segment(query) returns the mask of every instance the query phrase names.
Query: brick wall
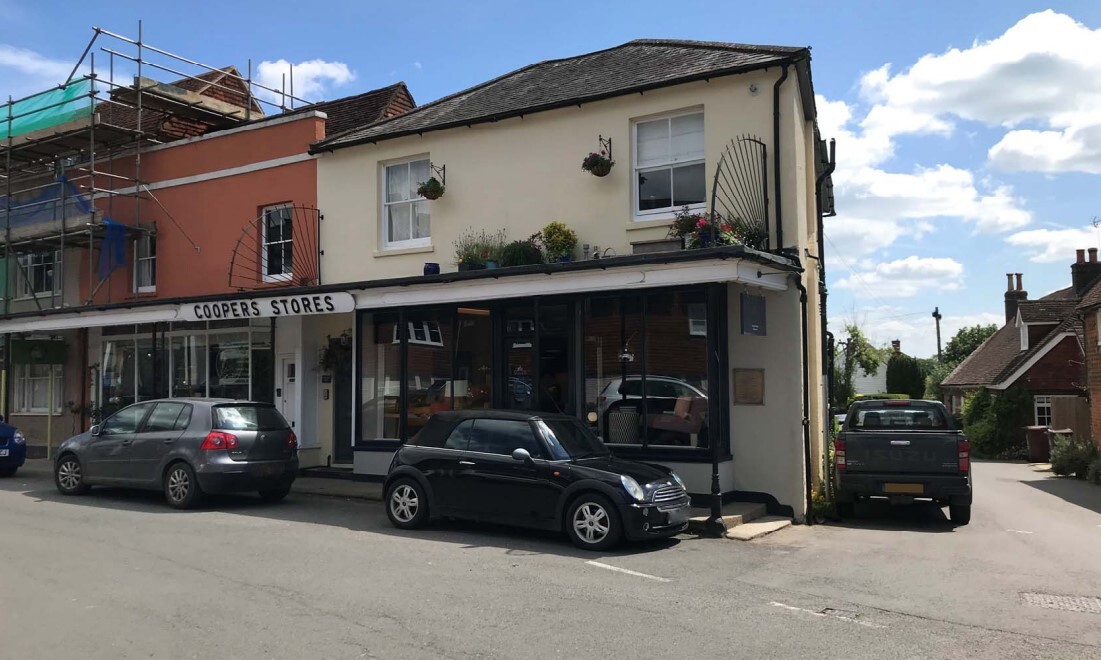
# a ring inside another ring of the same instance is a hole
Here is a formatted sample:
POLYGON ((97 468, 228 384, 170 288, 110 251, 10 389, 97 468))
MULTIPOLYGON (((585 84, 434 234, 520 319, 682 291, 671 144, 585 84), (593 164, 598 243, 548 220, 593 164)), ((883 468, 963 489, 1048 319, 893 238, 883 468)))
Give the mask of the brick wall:
POLYGON ((1090 410, 1090 426, 1093 439, 1101 445, 1101 405, 1092 405, 1092 403, 1101 401, 1101 351, 1098 346, 1098 338, 1097 315, 1090 313, 1085 316, 1086 339, 1085 344, 1085 358, 1087 373, 1088 396, 1091 403, 1090 410))
POLYGON ((1018 381, 1035 394, 1069 394, 1078 395, 1083 394, 1082 387, 1086 380, 1082 351, 1076 337, 1067 337, 1029 369, 1018 381))

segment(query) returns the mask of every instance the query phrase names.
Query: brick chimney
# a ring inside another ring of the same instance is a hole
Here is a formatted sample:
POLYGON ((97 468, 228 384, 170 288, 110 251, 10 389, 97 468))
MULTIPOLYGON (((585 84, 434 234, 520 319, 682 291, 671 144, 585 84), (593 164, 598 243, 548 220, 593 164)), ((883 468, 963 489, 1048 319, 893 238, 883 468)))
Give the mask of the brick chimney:
POLYGON ((1087 250, 1080 249, 1076 250, 1076 262, 1071 266, 1073 287, 1077 297, 1081 297, 1097 279, 1101 274, 1101 264, 1098 260, 1098 248, 1088 248, 1088 261, 1086 255, 1087 250))
POLYGON ((1019 302, 1027 300, 1027 291, 1023 290, 1022 277, 1022 273, 1007 273, 1007 289, 1004 296, 1005 306, 1005 316, 1006 324, 1012 323, 1016 320, 1019 302), (1017 281, 1014 284, 1014 275, 1017 281))
POLYGON ((895 338, 891 343, 894 354, 901 354, 900 344, 900 340, 895 338))

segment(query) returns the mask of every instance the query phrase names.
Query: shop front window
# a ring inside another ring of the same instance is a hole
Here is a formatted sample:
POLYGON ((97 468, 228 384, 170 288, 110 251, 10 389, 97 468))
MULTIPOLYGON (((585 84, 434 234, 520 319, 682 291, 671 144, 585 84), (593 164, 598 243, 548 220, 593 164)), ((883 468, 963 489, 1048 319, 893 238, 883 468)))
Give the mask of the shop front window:
POLYGON ((407 325, 409 330, 407 352, 406 400, 407 404, 406 428, 407 438, 415 435, 435 412, 452 409, 453 389, 452 354, 454 347, 452 339, 452 309, 407 314, 407 325))
POLYGON ((401 439, 401 346, 397 331, 399 320, 398 314, 368 314, 361 317, 359 342, 360 370, 360 406, 358 418, 360 427, 360 440, 401 439))
POLYGON ((223 333, 211 334, 209 338, 209 359, 208 363, 209 383, 209 397, 241 399, 247 400, 249 396, 250 362, 249 336, 248 332, 223 333))
POLYGON ((206 332, 192 333, 171 337, 170 341, 172 362, 171 395, 177 397, 206 397, 207 377, 206 332))
POLYGON ((103 346, 101 405, 104 415, 136 402, 136 345, 133 337, 120 337, 106 340, 103 346))
POLYGON ((272 337, 270 320, 252 320, 251 359, 251 385, 250 400, 269 403, 274 403, 274 382, 272 337))
POLYGON ((616 444, 643 444, 641 417, 642 413, 641 396, 631 394, 631 384, 640 378, 642 363, 642 320, 639 296, 624 297, 592 298, 586 305, 583 346, 585 367, 586 412, 590 423, 605 442, 616 444))
POLYGON ((461 409, 489 408, 492 404, 492 322, 490 309, 477 308, 459 308, 455 333, 456 345, 453 408, 461 409))

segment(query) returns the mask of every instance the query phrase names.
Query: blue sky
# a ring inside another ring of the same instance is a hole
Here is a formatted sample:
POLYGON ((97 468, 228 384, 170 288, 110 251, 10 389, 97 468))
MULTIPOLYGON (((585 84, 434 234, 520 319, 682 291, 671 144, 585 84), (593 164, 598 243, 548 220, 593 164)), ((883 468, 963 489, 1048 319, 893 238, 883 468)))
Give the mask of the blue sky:
POLYGON ((922 356, 935 352, 931 310, 940 306, 946 337, 962 325, 1000 320, 1005 271, 1021 272, 1033 298, 1068 284, 1074 247, 1098 246, 1098 232, 1089 223, 1101 210, 1101 3, 1091 1, 1038 4, 1025 2, 675 2, 576 2, 368 3, 364 2, 278 3, 19 2, 0 0, 0 91, 18 96, 59 81, 79 56, 95 26, 133 36, 141 17, 147 42, 215 66, 253 64, 256 73, 277 82, 283 61, 295 63, 297 91, 315 98, 335 98, 404 80, 422 103, 538 60, 588 52, 644 36, 810 46, 824 136, 838 138, 838 217, 827 224, 832 326, 854 319, 880 344, 900 337, 906 351, 922 356))

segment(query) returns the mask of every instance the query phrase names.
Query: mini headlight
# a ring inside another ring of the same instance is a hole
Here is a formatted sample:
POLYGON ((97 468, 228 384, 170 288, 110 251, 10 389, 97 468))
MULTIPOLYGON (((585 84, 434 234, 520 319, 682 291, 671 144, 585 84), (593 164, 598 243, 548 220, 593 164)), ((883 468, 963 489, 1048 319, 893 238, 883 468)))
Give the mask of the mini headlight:
POLYGON ((626 475, 621 475, 620 479, 623 486, 630 496, 636 500, 641 502, 645 500, 645 494, 638 482, 631 477, 626 475))
POLYGON ((23 434, 19 431, 15 431, 13 440, 17 444, 25 444, 25 438, 23 434))
POLYGON ((687 491, 686 485, 685 484, 678 474, 674 472, 670 472, 670 476, 674 481, 682 490, 687 491))

